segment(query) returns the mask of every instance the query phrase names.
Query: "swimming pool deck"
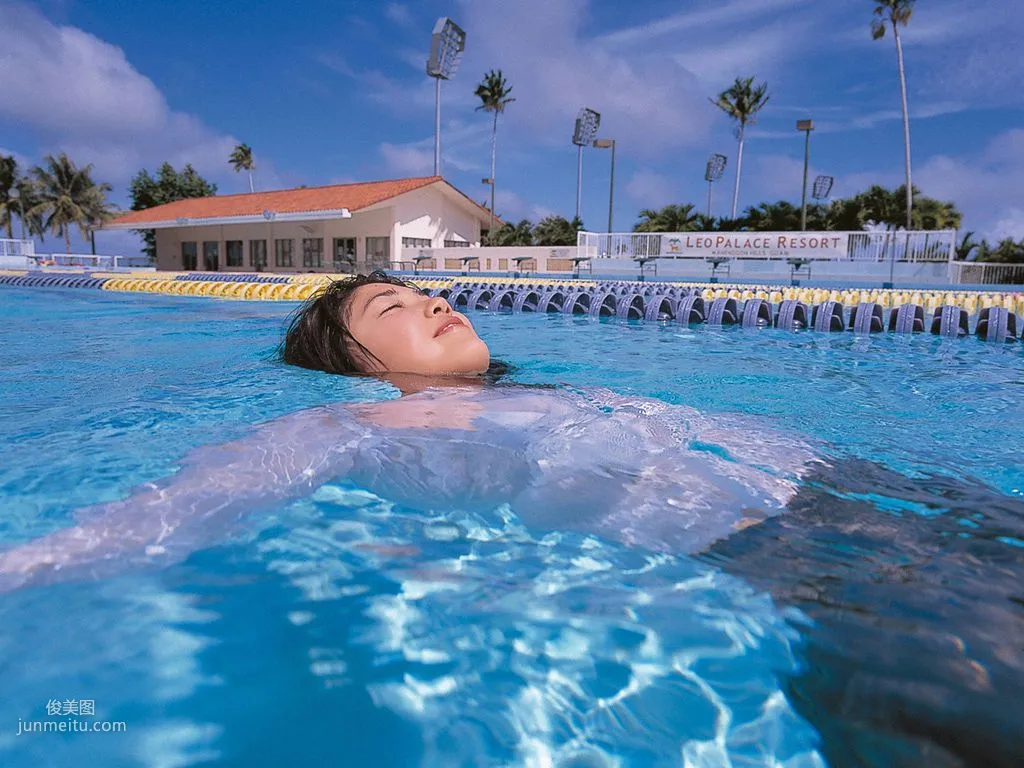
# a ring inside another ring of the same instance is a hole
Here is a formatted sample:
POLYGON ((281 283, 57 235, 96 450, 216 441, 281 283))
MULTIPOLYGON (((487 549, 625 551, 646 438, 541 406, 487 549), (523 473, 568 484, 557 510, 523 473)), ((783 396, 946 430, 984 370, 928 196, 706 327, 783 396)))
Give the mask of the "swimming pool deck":
MULTIPOLYGON (((976 289, 934 290, 812 287, 681 281, 606 281, 594 279, 476 276, 418 276, 397 273, 431 292, 473 287, 490 291, 485 300, 474 300, 468 308, 512 309, 508 302, 491 306, 490 301, 496 293, 532 289, 539 293, 556 290, 566 294, 575 289, 596 296, 614 286, 616 296, 638 295, 643 300, 659 294, 696 296, 709 303, 719 299, 734 299, 739 304, 758 299, 778 307, 782 302, 798 302, 806 307, 809 327, 811 315, 828 302, 838 305, 840 317, 844 309, 869 304, 891 310, 908 305, 920 307, 926 315, 926 325, 942 307, 957 307, 973 317, 987 310, 1004 310, 1007 335, 1015 338, 1024 328, 1024 290, 985 291, 976 289)), ((52 288, 85 288, 124 293, 144 293, 257 301, 302 301, 330 282, 349 275, 313 274, 288 275, 259 273, 152 272, 118 273, 52 269, 43 271, 0 270, 0 286, 52 288)), ((604 309, 589 313, 595 316, 616 315, 617 302, 606 302, 604 309)), ((741 323, 736 310, 732 322, 741 323)), ((626 316, 636 317, 636 310, 626 316)))

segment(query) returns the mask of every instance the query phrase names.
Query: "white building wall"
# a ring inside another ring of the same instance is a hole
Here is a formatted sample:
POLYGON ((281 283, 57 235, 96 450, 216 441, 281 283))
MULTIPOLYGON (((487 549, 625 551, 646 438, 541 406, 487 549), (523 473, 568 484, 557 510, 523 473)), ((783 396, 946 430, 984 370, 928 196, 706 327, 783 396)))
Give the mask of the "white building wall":
POLYGON ((474 245, 479 245, 481 228, 478 216, 472 209, 473 204, 467 200, 456 201, 436 185, 414 191, 395 199, 395 216, 399 229, 398 249, 395 254, 396 262, 400 257, 402 237, 429 239, 432 247, 441 248, 446 240, 462 241, 474 245))
POLYGON ((391 218, 392 207, 355 213, 351 219, 336 219, 301 222, 272 222, 215 226, 176 227, 156 230, 157 269, 175 271, 183 270, 181 243, 191 241, 196 243, 198 270, 204 271, 203 242, 218 242, 219 272, 253 272, 249 249, 249 240, 267 240, 267 264, 265 271, 272 272, 293 273, 314 271, 327 273, 334 271, 333 252, 335 238, 355 238, 357 263, 361 265, 366 261, 366 237, 390 237, 394 249, 391 218), (303 238, 323 238, 323 266, 319 268, 303 266, 303 238), (292 239, 292 267, 277 267, 275 261, 275 243, 277 239, 292 239), (228 268, 225 242, 239 239, 243 244, 243 266, 228 268))
POLYGON ((198 270, 204 271, 203 242, 218 242, 219 272, 251 272, 254 268, 250 259, 249 240, 267 240, 267 271, 289 273, 314 271, 334 272, 333 251, 335 238, 356 238, 356 264, 361 271, 368 269, 366 237, 389 237, 389 254, 387 267, 396 267, 403 259, 402 237, 428 239, 434 247, 441 248, 445 241, 461 241, 477 247, 480 241, 481 221, 473 203, 460 195, 439 185, 431 185, 353 213, 352 218, 301 222, 267 222, 217 226, 187 226, 156 230, 157 269, 179 271, 183 269, 181 243, 191 241, 196 243, 198 270), (323 266, 319 268, 303 266, 302 238, 323 238, 323 266), (291 239, 293 243, 292 267, 275 266, 275 239, 291 239), (243 265, 238 267, 227 267, 225 242, 240 239, 243 243, 243 265))

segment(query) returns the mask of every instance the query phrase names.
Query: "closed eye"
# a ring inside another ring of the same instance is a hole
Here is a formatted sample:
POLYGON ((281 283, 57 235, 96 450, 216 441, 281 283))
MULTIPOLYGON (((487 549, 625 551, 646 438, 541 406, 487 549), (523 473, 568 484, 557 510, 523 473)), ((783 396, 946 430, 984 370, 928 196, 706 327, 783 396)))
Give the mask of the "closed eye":
POLYGON ((404 305, 397 303, 387 307, 381 311, 379 317, 382 316, 391 310, 396 308, 400 308, 404 305))

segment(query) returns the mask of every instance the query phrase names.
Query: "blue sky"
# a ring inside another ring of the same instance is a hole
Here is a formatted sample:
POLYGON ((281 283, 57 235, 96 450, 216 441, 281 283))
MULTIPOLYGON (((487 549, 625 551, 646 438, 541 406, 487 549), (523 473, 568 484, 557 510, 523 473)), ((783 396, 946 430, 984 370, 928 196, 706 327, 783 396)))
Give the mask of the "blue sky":
MULTIPOLYGON (((113 200, 126 206, 128 180, 140 169, 189 162, 226 192, 247 191, 246 179, 230 170, 226 158, 238 140, 254 148, 258 190, 430 174, 433 155, 433 82, 423 73, 431 28, 438 16, 449 15, 466 29, 469 42, 459 71, 443 88, 444 176, 481 202, 489 193, 479 180, 489 174, 490 119, 476 108, 473 90, 487 69, 502 68, 517 100, 498 121, 497 212, 512 220, 556 213, 571 217, 575 209, 576 149, 570 144, 574 115, 583 104, 602 112, 601 135, 617 139, 615 229, 629 230, 642 207, 705 201, 704 164, 710 151, 728 155, 731 167, 716 191, 716 213, 727 213, 736 148, 730 122, 707 101, 737 76, 753 75, 769 84, 771 99, 748 138, 739 207, 767 200, 799 200, 803 144, 794 122, 809 115, 819 126, 812 138, 811 172, 836 176, 834 195, 848 195, 876 182, 894 186, 903 180, 902 134, 893 40, 870 40, 871 0, 690 0, 462 0, 393 2, 326 0, 297 4, 252 0, 151 2, 146 0, 39 0, 33 3, 0 1, 5 44, 0 53, 0 151, 14 153, 24 165, 63 149, 78 163, 92 162, 98 179, 114 184, 113 200)), ((1024 4, 1016 0, 921 0, 905 36, 915 182, 926 194, 955 201, 966 214, 965 227, 987 235, 1024 237, 1024 61, 1016 52, 1024 25, 1024 4)), ((585 151, 583 217, 590 229, 607 225, 609 152, 585 151)), ((98 242, 108 252, 131 247, 123 234, 107 233, 98 242)))

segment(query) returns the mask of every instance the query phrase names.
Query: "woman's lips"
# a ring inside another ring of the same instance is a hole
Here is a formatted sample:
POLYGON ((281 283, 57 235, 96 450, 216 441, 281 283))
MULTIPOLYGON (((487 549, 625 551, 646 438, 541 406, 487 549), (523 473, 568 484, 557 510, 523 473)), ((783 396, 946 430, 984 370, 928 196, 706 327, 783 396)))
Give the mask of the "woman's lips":
POLYGON ((442 335, 456 328, 465 327, 464 323, 457 318, 453 317, 445 321, 439 328, 435 334, 435 337, 442 335))

